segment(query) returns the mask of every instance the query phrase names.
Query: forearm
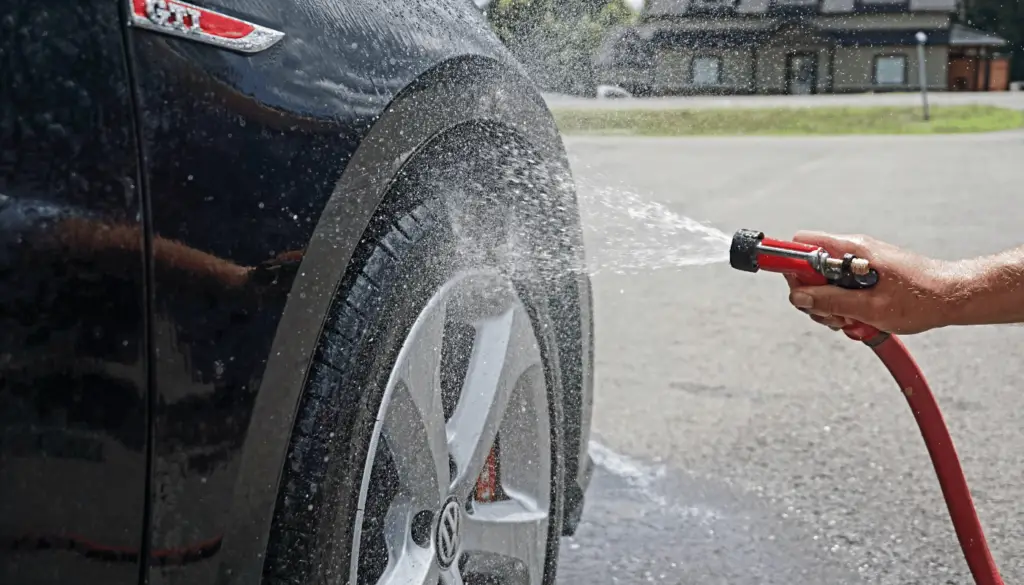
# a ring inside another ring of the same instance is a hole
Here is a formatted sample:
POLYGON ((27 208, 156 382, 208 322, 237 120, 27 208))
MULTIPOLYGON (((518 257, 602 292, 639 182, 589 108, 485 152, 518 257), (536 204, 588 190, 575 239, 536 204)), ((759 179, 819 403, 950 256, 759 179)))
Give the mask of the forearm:
POLYGON ((946 277, 950 283, 949 325, 975 325, 1024 323, 1024 246, 997 254, 952 264, 946 277))

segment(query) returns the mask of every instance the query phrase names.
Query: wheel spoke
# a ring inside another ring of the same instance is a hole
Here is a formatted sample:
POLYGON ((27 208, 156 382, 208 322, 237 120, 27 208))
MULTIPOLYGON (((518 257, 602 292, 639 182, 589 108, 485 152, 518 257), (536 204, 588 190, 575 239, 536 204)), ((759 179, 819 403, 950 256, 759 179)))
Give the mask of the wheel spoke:
POLYGON ((529 317, 522 305, 516 305, 497 316, 480 320, 476 323, 477 333, 459 402, 447 426, 448 449, 456 463, 457 475, 452 490, 458 497, 467 497, 490 451, 514 386, 528 368, 535 365, 539 367, 541 360, 529 317))
POLYGON ((433 547, 421 547, 413 541, 409 528, 417 508, 410 499, 398 497, 393 501, 384 520, 385 524, 384 531, 385 541, 388 551, 388 564, 378 582, 381 585, 399 584, 436 585, 438 577, 438 568, 434 558, 433 547))
POLYGON ((464 526, 463 549, 468 553, 487 553, 518 561, 527 572, 532 585, 539 585, 543 579, 548 527, 548 516, 546 511, 541 511, 513 499, 499 502, 475 505, 473 514, 467 516, 464 526))
POLYGON ((510 399, 505 418, 499 430, 500 442, 500 484, 507 494, 514 493, 535 504, 540 509, 547 509, 550 497, 552 455, 551 448, 550 417, 546 384, 542 371, 538 368, 528 370, 521 379, 510 399))
POLYGON ((414 549, 410 548, 390 557, 388 565, 378 582, 378 585, 437 585, 440 569, 434 560, 432 551, 425 549, 414 549))
POLYGON ((415 503, 425 509, 437 509, 447 492, 450 477, 440 384, 441 343, 444 329, 444 305, 438 300, 427 307, 414 325, 409 338, 401 350, 390 384, 389 401, 385 408, 382 435, 394 458, 402 491, 414 499, 415 503))
POLYGON ((441 571, 441 580, 444 585, 465 585, 457 566, 453 566, 441 571))

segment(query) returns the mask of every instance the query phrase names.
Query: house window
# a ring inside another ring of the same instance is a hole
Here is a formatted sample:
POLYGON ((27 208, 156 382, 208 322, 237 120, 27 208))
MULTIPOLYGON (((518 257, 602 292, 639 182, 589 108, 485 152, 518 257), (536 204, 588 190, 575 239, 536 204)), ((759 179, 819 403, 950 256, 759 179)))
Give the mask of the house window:
POLYGON ((876 85, 906 85, 907 81, 907 61, 905 56, 901 55, 892 55, 884 56, 880 55, 875 57, 874 64, 874 80, 876 85))
POLYGON ((714 56, 698 56, 693 59, 691 66, 691 75, 693 84, 699 86, 704 86, 717 85, 721 83, 721 68, 722 62, 720 57, 714 56))

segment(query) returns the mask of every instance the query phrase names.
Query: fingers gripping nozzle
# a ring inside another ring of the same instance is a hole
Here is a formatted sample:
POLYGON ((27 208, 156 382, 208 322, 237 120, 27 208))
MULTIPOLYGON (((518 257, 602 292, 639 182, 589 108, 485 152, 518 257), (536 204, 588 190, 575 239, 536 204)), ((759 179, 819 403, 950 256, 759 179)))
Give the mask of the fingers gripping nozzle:
POLYGON ((845 288, 858 289, 869 288, 877 284, 878 274, 870 265, 868 260, 847 254, 840 258, 834 258, 823 248, 809 244, 766 238, 763 232, 741 229, 734 234, 730 249, 730 265, 737 270, 752 272, 763 270, 793 275, 807 284, 831 284, 845 288))

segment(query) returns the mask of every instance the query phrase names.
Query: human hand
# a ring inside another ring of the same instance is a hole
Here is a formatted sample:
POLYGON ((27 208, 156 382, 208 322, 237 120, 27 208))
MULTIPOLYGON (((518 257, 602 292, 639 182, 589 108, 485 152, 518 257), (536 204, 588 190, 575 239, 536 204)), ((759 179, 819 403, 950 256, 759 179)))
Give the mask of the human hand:
POLYGON ((860 322, 890 333, 905 334, 919 333, 946 325, 944 308, 954 285, 949 276, 952 272, 945 263, 913 253, 890 244, 865 236, 834 235, 818 232, 799 232, 793 241, 821 246, 834 257, 840 257, 847 253, 869 260, 872 267, 879 272, 879 282, 872 289, 850 290, 834 286, 802 286, 795 277, 787 275, 791 304, 810 315, 812 319, 835 330, 860 322))

